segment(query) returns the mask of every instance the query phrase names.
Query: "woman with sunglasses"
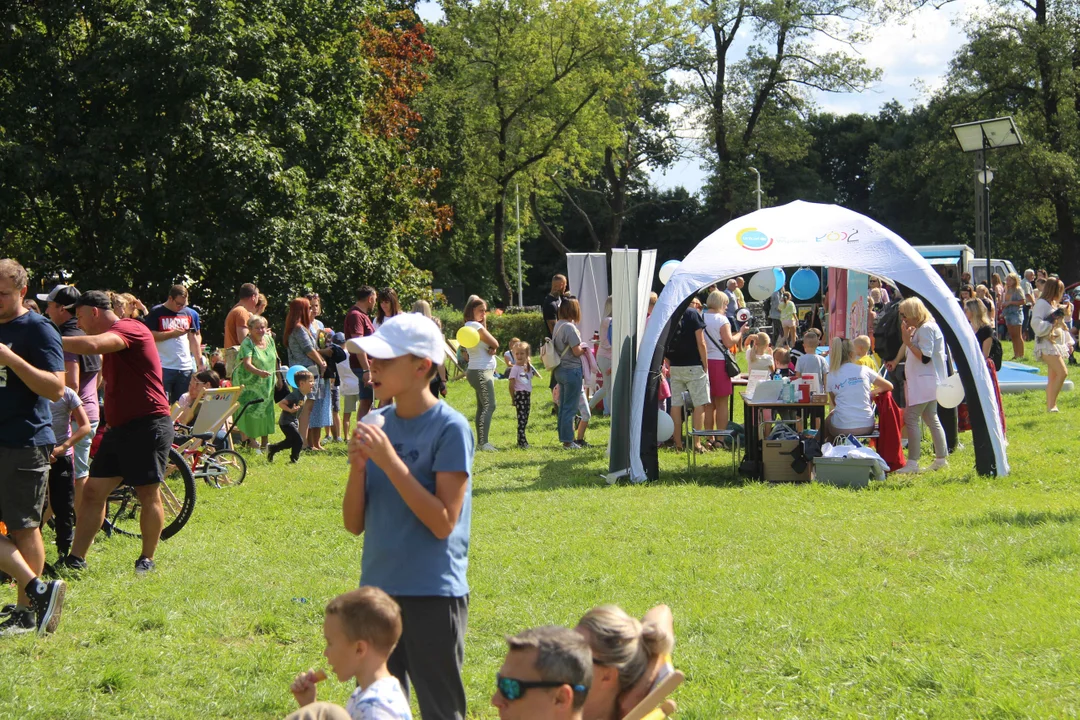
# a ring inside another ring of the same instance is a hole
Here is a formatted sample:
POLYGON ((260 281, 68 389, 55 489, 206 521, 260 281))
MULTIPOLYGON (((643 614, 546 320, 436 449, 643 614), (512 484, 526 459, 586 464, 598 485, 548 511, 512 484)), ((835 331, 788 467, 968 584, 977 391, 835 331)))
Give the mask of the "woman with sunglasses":
POLYGON ((583 709, 583 720, 617 720, 625 716, 659 683, 672 672, 671 655, 674 645, 673 619, 670 609, 665 605, 659 605, 648 612, 640 622, 615 605, 605 605, 592 609, 582 617, 576 629, 587 641, 593 653, 593 678, 583 709))

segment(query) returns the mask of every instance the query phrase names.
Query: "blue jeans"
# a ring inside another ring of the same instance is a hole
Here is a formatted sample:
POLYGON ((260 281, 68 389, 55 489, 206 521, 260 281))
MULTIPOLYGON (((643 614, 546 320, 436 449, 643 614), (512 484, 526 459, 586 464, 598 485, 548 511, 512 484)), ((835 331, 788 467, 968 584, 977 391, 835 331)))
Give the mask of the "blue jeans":
POLYGON ((165 392, 168 396, 170 404, 174 404, 179 400, 180 396, 187 392, 193 372, 192 370, 181 370, 162 368, 162 381, 165 392))
POLYGON ((554 375, 559 388, 560 400, 558 411, 558 436, 561 443, 575 442, 575 434, 574 419, 576 415, 583 384, 583 371, 580 365, 568 367, 561 365, 555 368, 554 375))

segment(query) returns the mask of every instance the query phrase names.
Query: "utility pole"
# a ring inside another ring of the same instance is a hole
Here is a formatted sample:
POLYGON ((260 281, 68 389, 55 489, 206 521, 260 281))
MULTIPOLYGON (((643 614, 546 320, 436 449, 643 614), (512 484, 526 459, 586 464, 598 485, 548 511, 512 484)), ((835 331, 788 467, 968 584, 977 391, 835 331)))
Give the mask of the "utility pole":
POLYGON ((523 287, 522 270, 521 247, 520 220, 520 205, 519 198, 518 183, 515 183, 515 212, 517 240, 517 261, 518 297, 519 307, 523 307, 523 287))

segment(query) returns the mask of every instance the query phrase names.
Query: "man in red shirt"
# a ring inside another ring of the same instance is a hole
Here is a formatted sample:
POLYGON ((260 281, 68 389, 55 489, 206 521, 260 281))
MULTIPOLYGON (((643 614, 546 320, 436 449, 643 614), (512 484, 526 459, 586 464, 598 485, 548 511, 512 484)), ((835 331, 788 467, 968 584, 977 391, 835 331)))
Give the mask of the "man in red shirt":
POLYGON ((114 314, 109 296, 99 290, 81 294, 76 304, 76 318, 87 336, 63 338, 64 350, 74 354, 102 354, 102 371, 105 382, 105 407, 107 428, 90 468, 90 473, 77 514, 78 519, 71 554, 64 559, 62 565, 73 570, 86 569, 85 556, 103 523, 108 495, 121 483, 131 486, 139 498, 142 553, 135 565, 136 574, 144 574, 154 568, 153 557, 165 522, 158 484, 164 479, 173 432, 169 403, 161 379, 161 366, 153 335, 147 326, 135 319, 120 319, 114 314))
MULTIPOLYGON (((352 430, 351 421, 353 411, 357 411, 357 420, 363 418, 370 410, 374 397, 368 367, 368 358, 362 350, 357 353, 349 352, 350 367, 359 379, 360 391, 358 396, 346 396, 344 411, 344 437, 351 437, 352 430)), ((347 341, 353 338, 365 337, 374 333, 374 327, 369 317, 377 296, 376 290, 370 286, 363 286, 356 293, 356 302, 346 314, 344 322, 344 334, 347 341)))

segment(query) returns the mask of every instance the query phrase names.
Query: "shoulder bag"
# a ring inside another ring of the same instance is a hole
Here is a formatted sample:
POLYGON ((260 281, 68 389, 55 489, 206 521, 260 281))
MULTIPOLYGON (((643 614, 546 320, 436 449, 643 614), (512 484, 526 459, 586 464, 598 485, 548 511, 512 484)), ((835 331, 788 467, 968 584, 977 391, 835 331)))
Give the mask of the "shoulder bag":
POLYGON ((720 342, 713 338, 706 327, 704 331, 705 336, 720 350, 724 357, 725 366, 725 370, 729 378, 738 377, 741 373, 741 369, 738 363, 727 348, 720 342))

